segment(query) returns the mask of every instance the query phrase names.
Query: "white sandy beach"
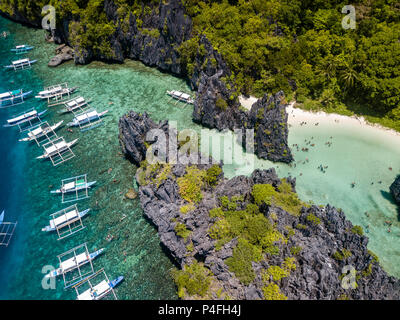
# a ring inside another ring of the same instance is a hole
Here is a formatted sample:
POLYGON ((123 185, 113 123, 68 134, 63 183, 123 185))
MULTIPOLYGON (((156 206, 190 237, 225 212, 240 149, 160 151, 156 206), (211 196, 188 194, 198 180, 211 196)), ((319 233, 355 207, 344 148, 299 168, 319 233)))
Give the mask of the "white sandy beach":
POLYGON ((377 134, 395 138, 400 141, 400 133, 392 129, 387 128, 377 124, 370 123, 363 118, 365 117, 351 116, 351 117, 343 115, 331 113, 327 113, 322 111, 316 112, 306 111, 299 108, 294 107, 295 102, 291 102, 287 108, 288 118, 288 123, 291 125, 299 125, 303 122, 307 122, 307 125, 324 124, 332 124, 339 123, 350 126, 358 127, 365 130, 371 131, 375 131, 377 134))
MULTIPOLYGON (((400 132, 385 127, 377 124, 367 122, 364 117, 352 116, 351 117, 333 113, 328 113, 321 111, 316 112, 306 111, 295 107, 296 102, 292 101, 286 109, 289 116, 288 121, 289 125, 299 125, 306 121, 307 125, 323 124, 331 124, 340 123, 351 126, 358 127, 361 129, 372 130, 377 132, 378 134, 390 137, 400 138, 400 132)), ((239 95, 239 100, 242 106, 250 111, 251 107, 258 99, 252 95, 248 98, 239 95)))

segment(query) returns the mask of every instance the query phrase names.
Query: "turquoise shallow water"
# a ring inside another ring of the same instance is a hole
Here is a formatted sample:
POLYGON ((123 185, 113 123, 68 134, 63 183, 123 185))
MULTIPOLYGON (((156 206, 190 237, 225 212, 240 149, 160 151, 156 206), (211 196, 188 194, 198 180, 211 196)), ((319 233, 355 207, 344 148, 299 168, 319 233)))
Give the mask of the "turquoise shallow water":
MULTIPOLYGON (((13 36, 0 40, 0 64, 8 63, 12 57, 8 50, 16 44, 27 43, 37 46, 29 56, 39 60, 32 70, 17 73, 0 71, 1 91, 23 87, 37 92, 45 86, 67 81, 72 86, 79 86, 79 95, 92 100, 92 106, 101 111, 106 109, 110 111, 102 126, 84 133, 67 131, 65 127, 56 132, 68 141, 79 137, 79 143, 73 148, 76 158, 54 169, 49 162, 36 160, 41 150, 32 144, 18 143, 19 134, 12 128, 0 128, 1 136, 0 150, 5 156, 1 158, 1 180, 0 207, 6 208, 8 220, 18 220, 17 232, 9 249, 0 248, 0 299, 74 299, 74 292, 62 290, 62 281, 57 281, 57 290, 43 290, 41 286, 43 266, 57 263, 56 256, 81 243, 87 242, 89 249, 105 247, 106 253, 94 261, 95 270, 104 267, 110 278, 124 274, 125 280, 117 290, 119 299, 176 299, 175 289, 169 274, 172 264, 160 247, 156 231, 143 217, 138 200, 124 200, 124 194, 134 185, 135 167, 122 157, 118 140, 118 119, 131 109, 141 112, 147 111, 155 120, 169 119, 177 122, 179 128, 190 128, 199 132, 201 128, 191 121, 192 107, 173 104, 165 94, 166 90, 173 89, 189 90, 184 81, 144 66, 138 62, 128 61, 123 65, 108 65, 96 62, 86 66, 76 66, 71 62, 54 69, 47 68, 47 63, 53 54, 55 45, 43 42, 43 31, 28 29, 0 18, 0 30, 8 29, 13 36), (84 221, 87 229, 68 239, 57 241, 55 234, 44 234, 39 230, 48 223, 48 215, 65 207, 57 197, 49 194, 50 186, 57 186, 61 179, 87 172, 89 179, 98 180, 90 199, 77 203, 80 210, 91 206, 92 212, 84 221), (115 236, 112 242, 105 241, 108 234, 115 236)), ((397 208, 386 194, 400 167, 399 159, 400 153, 399 143, 387 141, 383 136, 338 124, 339 125, 301 126, 295 125, 290 129, 289 143, 305 146, 304 140, 313 140, 314 145, 307 154, 294 151, 297 163, 296 168, 254 159, 254 166, 243 164, 226 165, 224 169, 228 177, 240 174, 250 174, 253 169, 275 167, 281 176, 292 175, 297 177, 298 192, 302 199, 320 204, 328 203, 344 209, 347 216, 353 223, 369 227, 370 248, 377 253, 385 269, 392 274, 400 276, 399 236, 400 232, 397 208), (321 164, 329 166, 325 175, 316 168, 321 164), (393 221, 392 232, 388 234, 385 220, 393 221), (331 136, 333 143, 331 147, 323 145, 331 136), (358 182, 354 189, 350 185, 352 181, 358 182), (363 215, 367 210, 371 217, 363 215), (310 161, 303 164, 306 156, 310 161), (390 165, 394 171, 387 170, 390 165)), ((33 106, 44 108, 44 104, 30 98, 24 105, 0 111, 1 124, 11 115, 33 106)), ((56 112, 61 107, 52 107, 46 119, 49 123, 62 120, 69 122, 71 115, 60 116, 56 112)), ((210 130, 214 137, 221 136, 214 130, 210 130)), ((255 157, 245 155, 248 162, 255 157)))

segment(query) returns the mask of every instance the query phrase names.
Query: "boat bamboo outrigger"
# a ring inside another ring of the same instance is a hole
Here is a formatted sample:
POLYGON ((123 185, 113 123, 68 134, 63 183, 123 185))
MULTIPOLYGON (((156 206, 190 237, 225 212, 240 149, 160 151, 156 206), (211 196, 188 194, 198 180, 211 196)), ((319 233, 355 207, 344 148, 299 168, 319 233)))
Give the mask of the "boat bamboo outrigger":
POLYGON ((5 108, 24 103, 24 99, 29 96, 32 92, 33 91, 23 92, 22 88, 17 90, 9 91, 10 92, 5 92, 0 94, 0 108, 5 108))
POLYGON ((47 112, 47 109, 43 111, 39 112, 36 109, 32 108, 21 113, 13 116, 12 118, 7 120, 7 124, 3 125, 5 127, 9 127, 18 126, 20 130, 20 132, 22 132, 26 131, 39 124, 43 122, 42 121, 41 117, 47 112))
POLYGON ((75 92, 78 88, 79 87, 68 87, 68 83, 61 83, 63 84, 52 85, 54 86, 45 87, 44 90, 39 92, 35 97, 35 98, 42 99, 46 99, 48 103, 48 106, 54 106, 62 104, 67 100, 65 99, 69 99, 71 94, 75 92))
POLYGON ((79 126, 82 132, 99 126, 102 122, 101 116, 102 117, 109 112, 106 110, 100 113, 93 109, 92 109, 75 116, 71 123, 66 124, 71 127, 79 126))
POLYGON ((28 69, 30 69, 33 64, 37 62, 37 60, 31 60, 28 58, 24 58, 26 59, 15 60, 17 61, 12 61, 11 65, 4 66, 4 68, 9 69, 14 69, 14 71, 28 69))
POLYGON ((60 189, 49 191, 53 194, 62 194, 62 203, 66 203, 74 201, 77 201, 89 198, 88 191, 97 181, 88 182, 86 174, 66 179, 63 179, 61 185, 60 189))
POLYGON ((79 212, 76 204, 61 210, 50 215, 51 218, 48 226, 42 228, 42 231, 49 232, 56 231, 58 235, 58 240, 60 240, 70 236, 84 229, 85 227, 82 222, 82 218, 86 216, 90 210, 90 208, 83 211, 79 212))
POLYGON ((123 281, 124 277, 120 276, 111 281, 110 281, 105 272, 103 268, 93 275, 87 278, 83 281, 75 285, 74 285, 77 295, 77 300, 100 300, 112 293, 115 300, 118 300, 114 289, 123 281))
POLYGON ((51 126, 50 126, 47 121, 40 124, 30 129, 26 137, 18 140, 22 142, 27 142, 34 141, 36 142, 38 146, 47 142, 55 139, 58 138, 58 137, 55 131, 56 130, 62 125, 63 121, 63 120, 51 126))
POLYGON ((23 45, 18 45, 14 48, 11 49, 11 51, 17 54, 23 54, 33 49, 35 47, 33 46, 25 45, 25 44, 23 45))
POLYGON ((54 278, 58 276, 63 276, 64 284, 65 289, 70 287, 76 284, 81 281, 86 277, 93 275, 95 273, 93 267, 92 261, 99 256, 104 252, 104 248, 97 250, 92 253, 89 253, 86 242, 62 254, 57 256, 59 263, 59 268, 52 271, 45 276, 45 278, 54 278))
POLYGON ((189 94, 174 90, 172 91, 167 91, 167 94, 172 97, 172 98, 185 103, 189 104, 193 104, 194 102, 193 98, 189 95, 189 94))
POLYGON ((0 215, 0 246, 3 246, 8 247, 9 244, 14 233, 17 223, 18 222, 4 222, 5 211, 3 210, 1 214, 0 215))
POLYGON ((46 143, 42 146, 44 150, 44 154, 36 158, 39 159, 50 159, 54 166, 57 166, 75 157, 75 155, 70 148, 77 143, 78 139, 72 141, 67 143, 63 137, 60 137, 46 143))
POLYGON ((75 112, 82 112, 88 107, 88 103, 90 103, 90 101, 86 101, 83 97, 79 96, 80 97, 74 98, 65 102, 64 103, 65 108, 63 110, 59 111, 60 114, 67 113, 71 112, 75 114, 75 112))

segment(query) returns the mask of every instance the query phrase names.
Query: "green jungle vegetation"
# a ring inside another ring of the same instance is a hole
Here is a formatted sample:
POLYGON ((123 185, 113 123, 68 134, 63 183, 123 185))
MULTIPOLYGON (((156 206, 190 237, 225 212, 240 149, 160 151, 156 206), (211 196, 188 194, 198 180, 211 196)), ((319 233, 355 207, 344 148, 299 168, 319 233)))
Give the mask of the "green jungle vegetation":
MULTIPOLYGON (((356 29, 343 29, 341 20, 347 15, 341 10, 348 2, 337 0, 221 0, 214 1, 182 0, 194 24, 193 37, 181 46, 182 61, 190 77, 193 70, 193 58, 199 49, 198 38, 204 33, 226 61, 233 73, 232 79, 241 93, 262 96, 265 92, 272 93, 283 89, 289 100, 295 99, 303 109, 321 110, 349 115, 356 114, 363 115, 371 122, 376 122, 400 131, 400 3, 396 0, 362 0, 355 3, 356 29)), ((67 16, 76 21, 70 23, 71 43, 81 48, 92 47, 108 58, 114 55, 108 37, 115 32, 117 26, 107 20, 104 10, 104 0, 1 0, 0 10, 11 14, 17 10, 32 20, 40 18, 41 7, 49 3, 56 8, 58 24, 67 16)), ((129 13, 133 13, 137 18, 138 26, 145 33, 155 38, 160 35, 160 31, 143 27, 143 18, 158 8, 159 0, 114 0, 118 7, 119 23, 123 30, 127 30, 129 13)))

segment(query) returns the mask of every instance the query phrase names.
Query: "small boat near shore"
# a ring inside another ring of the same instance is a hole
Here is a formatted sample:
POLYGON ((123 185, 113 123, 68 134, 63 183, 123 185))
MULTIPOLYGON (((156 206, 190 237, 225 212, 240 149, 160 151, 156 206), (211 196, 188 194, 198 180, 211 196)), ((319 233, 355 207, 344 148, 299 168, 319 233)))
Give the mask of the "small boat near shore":
POLYGON ((76 139, 72 141, 67 143, 64 139, 62 139, 56 143, 52 143, 48 148, 44 147, 45 151, 43 155, 37 157, 37 159, 45 159, 61 153, 65 151, 70 149, 71 147, 77 143, 78 139, 76 139))
POLYGON ((34 50, 34 46, 31 46, 23 44, 24 45, 18 45, 14 48, 11 49, 11 51, 17 54, 22 54, 32 50, 33 48, 34 50))
POLYGON ((81 180, 76 181, 78 182, 73 181, 66 184, 62 187, 59 189, 50 191, 51 194, 58 194, 76 192, 85 189, 91 188, 92 186, 96 184, 96 181, 88 182, 87 182, 83 179, 81 180))
POLYGON ((41 125, 38 127, 28 132, 27 137, 18 140, 21 142, 37 141, 39 139, 46 136, 51 133, 52 133, 56 130, 62 125, 63 121, 63 120, 51 126, 48 126, 47 122, 43 125, 41 125))
POLYGON ((101 117, 108 113, 108 110, 102 111, 104 112, 99 113, 95 110, 89 110, 89 111, 82 113, 78 115, 73 118, 72 122, 68 123, 67 126, 71 127, 75 127, 79 126, 82 129, 95 126, 101 122, 101 117))
POLYGON ((33 120, 40 119, 40 117, 44 115, 47 111, 47 109, 43 111, 39 112, 35 109, 31 109, 24 112, 15 116, 12 118, 7 120, 7 123, 2 126, 6 127, 10 127, 20 125, 27 122, 32 122, 33 120))
POLYGON ((25 92, 21 89, 17 89, 19 90, 8 91, 10 92, 5 92, 0 94, 0 108, 4 108, 23 103, 25 98, 32 94, 32 91, 29 91, 25 92))
POLYGON ((90 103, 90 101, 86 101, 83 97, 80 96, 78 97, 65 102, 64 104, 65 108, 57 113, 62 114, 76 111, 77 110, 82 110, 88 106, 88 103, 90 103))
POLYGON ((87 278, 74 286, 77 294, 77 300, 100 300, 112 293, 115 299, 117 299, 114 289, 124 280, 124 276, 120 276, 110 281, 104 271, 104 269, 102 269, 95 274, 87 278), (95 284, 95 278, 99 276, 102 272, 105 279, 95 284), (81 293, 80 294, 78 288, 85 285, 86 290, 81 293))
POLYGON ((172 91, 167 91, 167 94, 172 97, 172 98, 177 100, 183 102, 190 104, 193 104, 194 102, 193 98, 189 95, 189 94, 174 90, 172 91))
POLYGON ((68 226, 78 221, 79 221, 88 214, 91 209, 90 208, 80 212, 79 213, 76 207, 77 206, 73 206, 71 211, 63 212, 62 214, 57 217, 55 217, 49 221, 49 225, 43 228, 42 229, 43 232, 50 232, 58 230, 68 226))
POLYGON ((81 126, 82 125, 87 124, 91 122, 99 119, 103 116, 108 113, 108 110, 102 111, 104 112, 99 113, 95 110, 93 110, 77 115, 70 123, 66 124, 71 127, 81 126))
POLYGON ((87 255, 86 252, 79 254, 71 258, 61 262, 59 268, 56 269, 46 275, 45 274, 45 278, 51 278, 59 276, 82 266, 90 262, 99 256, 103 253, 105 249, 103 248, 87 255))
POLYGON ((62 83, 64 84, 52 85, 54 86, 45 87, 44 90, 39 92, 35 97, 35 98, 40 99, 50 99, 58 97, 62 97, 64 95, 69 95, 74 92, 79 88, 77 87, 68 87, 68 83, 62 83))
POLYGON ((27 69, 31 68, 32 65, 38 61, 36 60, 31 60, 28 58, 24 58, 26 59, 15 60, 17 61, 12 61, 11 65, 4 66, 4 68, 9 69, 14 69, 14 71, 20 70, 27 69))

